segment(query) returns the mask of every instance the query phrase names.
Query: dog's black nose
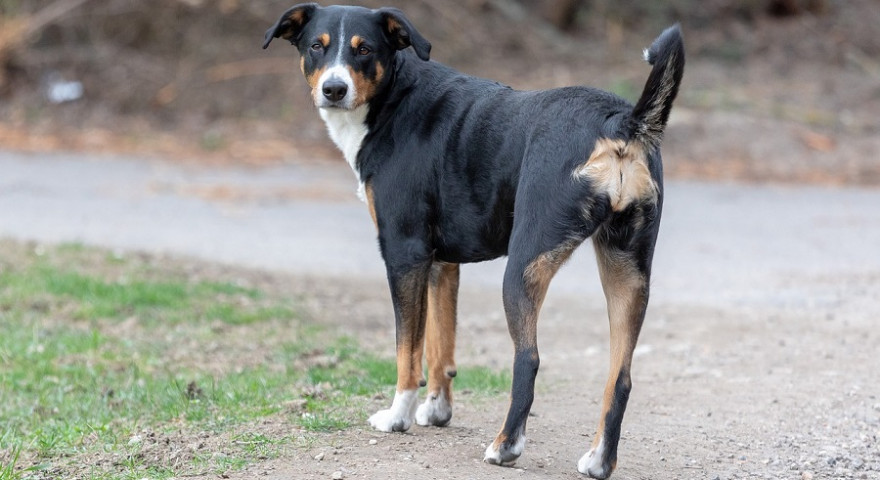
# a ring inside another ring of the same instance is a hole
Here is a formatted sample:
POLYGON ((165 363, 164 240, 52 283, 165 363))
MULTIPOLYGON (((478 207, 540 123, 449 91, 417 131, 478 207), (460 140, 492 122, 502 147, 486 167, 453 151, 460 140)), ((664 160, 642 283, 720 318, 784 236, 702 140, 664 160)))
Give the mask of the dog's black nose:
POLYGON ((328 100, 335 102, 344 98, 347 92, 347 84, 340 80, 330 79, 324 83, 322 88, 323 94, 328 100))

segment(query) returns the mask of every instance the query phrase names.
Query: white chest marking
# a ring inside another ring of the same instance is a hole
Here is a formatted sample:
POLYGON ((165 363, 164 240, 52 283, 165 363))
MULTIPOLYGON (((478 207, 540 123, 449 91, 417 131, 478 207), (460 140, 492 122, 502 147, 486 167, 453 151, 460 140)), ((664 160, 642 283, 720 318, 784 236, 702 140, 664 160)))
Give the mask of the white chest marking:
POLYGON ((365 202, 364 185, 357 167, 357 155, 360 150, 363 140, 368 131, 365 123, 368 112, 368 106, 364 105, 352 110, 329 108, 320 108, 319 112, 327 127, 330 137, 341 151, 357 177, 359 182, 358 197, 365 202))

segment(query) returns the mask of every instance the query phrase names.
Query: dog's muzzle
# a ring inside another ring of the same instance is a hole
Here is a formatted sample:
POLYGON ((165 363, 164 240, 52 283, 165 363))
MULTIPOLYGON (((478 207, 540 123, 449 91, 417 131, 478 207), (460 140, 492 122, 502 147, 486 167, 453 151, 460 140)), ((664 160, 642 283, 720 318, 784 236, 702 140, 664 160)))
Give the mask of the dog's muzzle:
POLYGON ((355 96, 355 85, 348 70, 346 68, 336 65, 327 70, 318 81, 319 90, 314 93, 316 106, 320 108, 334 108, 349 109, 353 108, 353 99, 355 96))
POLYGON ((335 104, 343 100, 348 92, 348 85, 343 80, 336 78, 331 78, 324 82, 322 86, 322 93, 325 99, 335 104))

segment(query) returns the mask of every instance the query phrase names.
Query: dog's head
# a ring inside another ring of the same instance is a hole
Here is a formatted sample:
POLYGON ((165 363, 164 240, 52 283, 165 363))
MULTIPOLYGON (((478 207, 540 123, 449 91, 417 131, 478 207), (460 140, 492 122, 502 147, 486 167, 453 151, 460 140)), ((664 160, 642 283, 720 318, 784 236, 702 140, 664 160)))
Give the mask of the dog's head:
POLYGON ((274 26, 267 30, 263 48, 267 48, 273 38, 284 38, 297 48, 301 56, 300 67, 311 89, 314 103, 319 108, 353 109, 368 103, 387 82, 397 52, 411 46, 422 60, 429 60, 431 44, 421 36, 401 11, 391 8, 372 10, 360 7, 321 7, 314 3, 295 5, 282 14, 274 26))

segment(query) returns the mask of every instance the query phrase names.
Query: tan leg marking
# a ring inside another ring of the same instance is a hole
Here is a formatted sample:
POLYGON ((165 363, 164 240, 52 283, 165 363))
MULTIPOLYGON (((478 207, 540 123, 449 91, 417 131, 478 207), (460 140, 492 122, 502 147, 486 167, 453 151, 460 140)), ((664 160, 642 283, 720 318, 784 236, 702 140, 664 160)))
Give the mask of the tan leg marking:
POLYGON ((569 241, 562 244, 554 249, 541 254, 527 266, 523 274, 527 294, 534 305, 525 321, 524 337, 522 346, 526 348, 536 347, 532 339, 536 339, 537 318, 551 281, 559 269, 568 259, 580 242, 569 241))
POLYGON ((425 385, 422 369, 422 360, 424 349, 424 338, 426 318, 427 287, 430 264, 414 265, 406 273, 400 274, 388 272, 395 311, 397 359, 397 386, 395 395, 390 408, 381 410, 369 417, 368 422, 376 429, 387 432, 396 431, 407 431, 415 419, 417 411, 418 388, 425 385))
POLYGON ((605 431, 605 420, 612 407, 616 385, 621 370, 630 371, 632 357, 641 327, 643 312, 647 303, 647 286, 645 278, 629 257, 619 256, 597 245, 596 252, 600 277, 607 300, 610 329, 610 357, 609 374, 604 391, 602 412, 596 434, 592 443, 592 449, 597 447, 605 431))
POLYGON ((396 360, 398 371, 397 388, 397 392, 417 389, 425 384, 423 377, 421 358, 424 348, 405 340, 399 346, 396 360))
POLYGON ((652 177, 647 163, 647 159, 644 149, 638 144, 629 144, 621 140, 614 140, 604 138, 597 140, 593 151, 587 162, 576 169, 572 174, 576 177, 588 178, 599 191, 608 195, 613 211, 621 211, 633 203, 646 200, 652 202, 656 202, 659 194, 659 187, 652 177))
POLYGON ((412 390, 425 385, 422 368, 422 361, 424 348, 425 312, 424 308, 428 289, 417 290, 424 284, 418 277, 422 272, 414 272, 401 279, 400 287, 402 298, 400 302, 401 315, 404 320, 398 329, 397 354, 397 366, 398 370, 397 391, 412 390), (414 302, 403 300, 414 298, 414 302))
POLYGON ((500 449, 502 444, 507 441, 507 435, 503 433, 503 431, 498 434, 493 442, 492 446, 493 446, 495 450, 499 450, 500 449))
POLYGON ((454 358, 456 325, 457 295, 459 279, 459 268, 458 264, 436 263, 432 267, 431 279, 429 280, 425 344, 426 356, 428 367, 428 395, 443 393, 451 405, 452 402, 452 380, 456 373, 456 366, 454 358))
POLYGON ((374 193, 371 184, 367 183, 365 186, 365 196, 370 215, 377 231, 378 231, 378 225, 377 216, 374 198, 374 193))

